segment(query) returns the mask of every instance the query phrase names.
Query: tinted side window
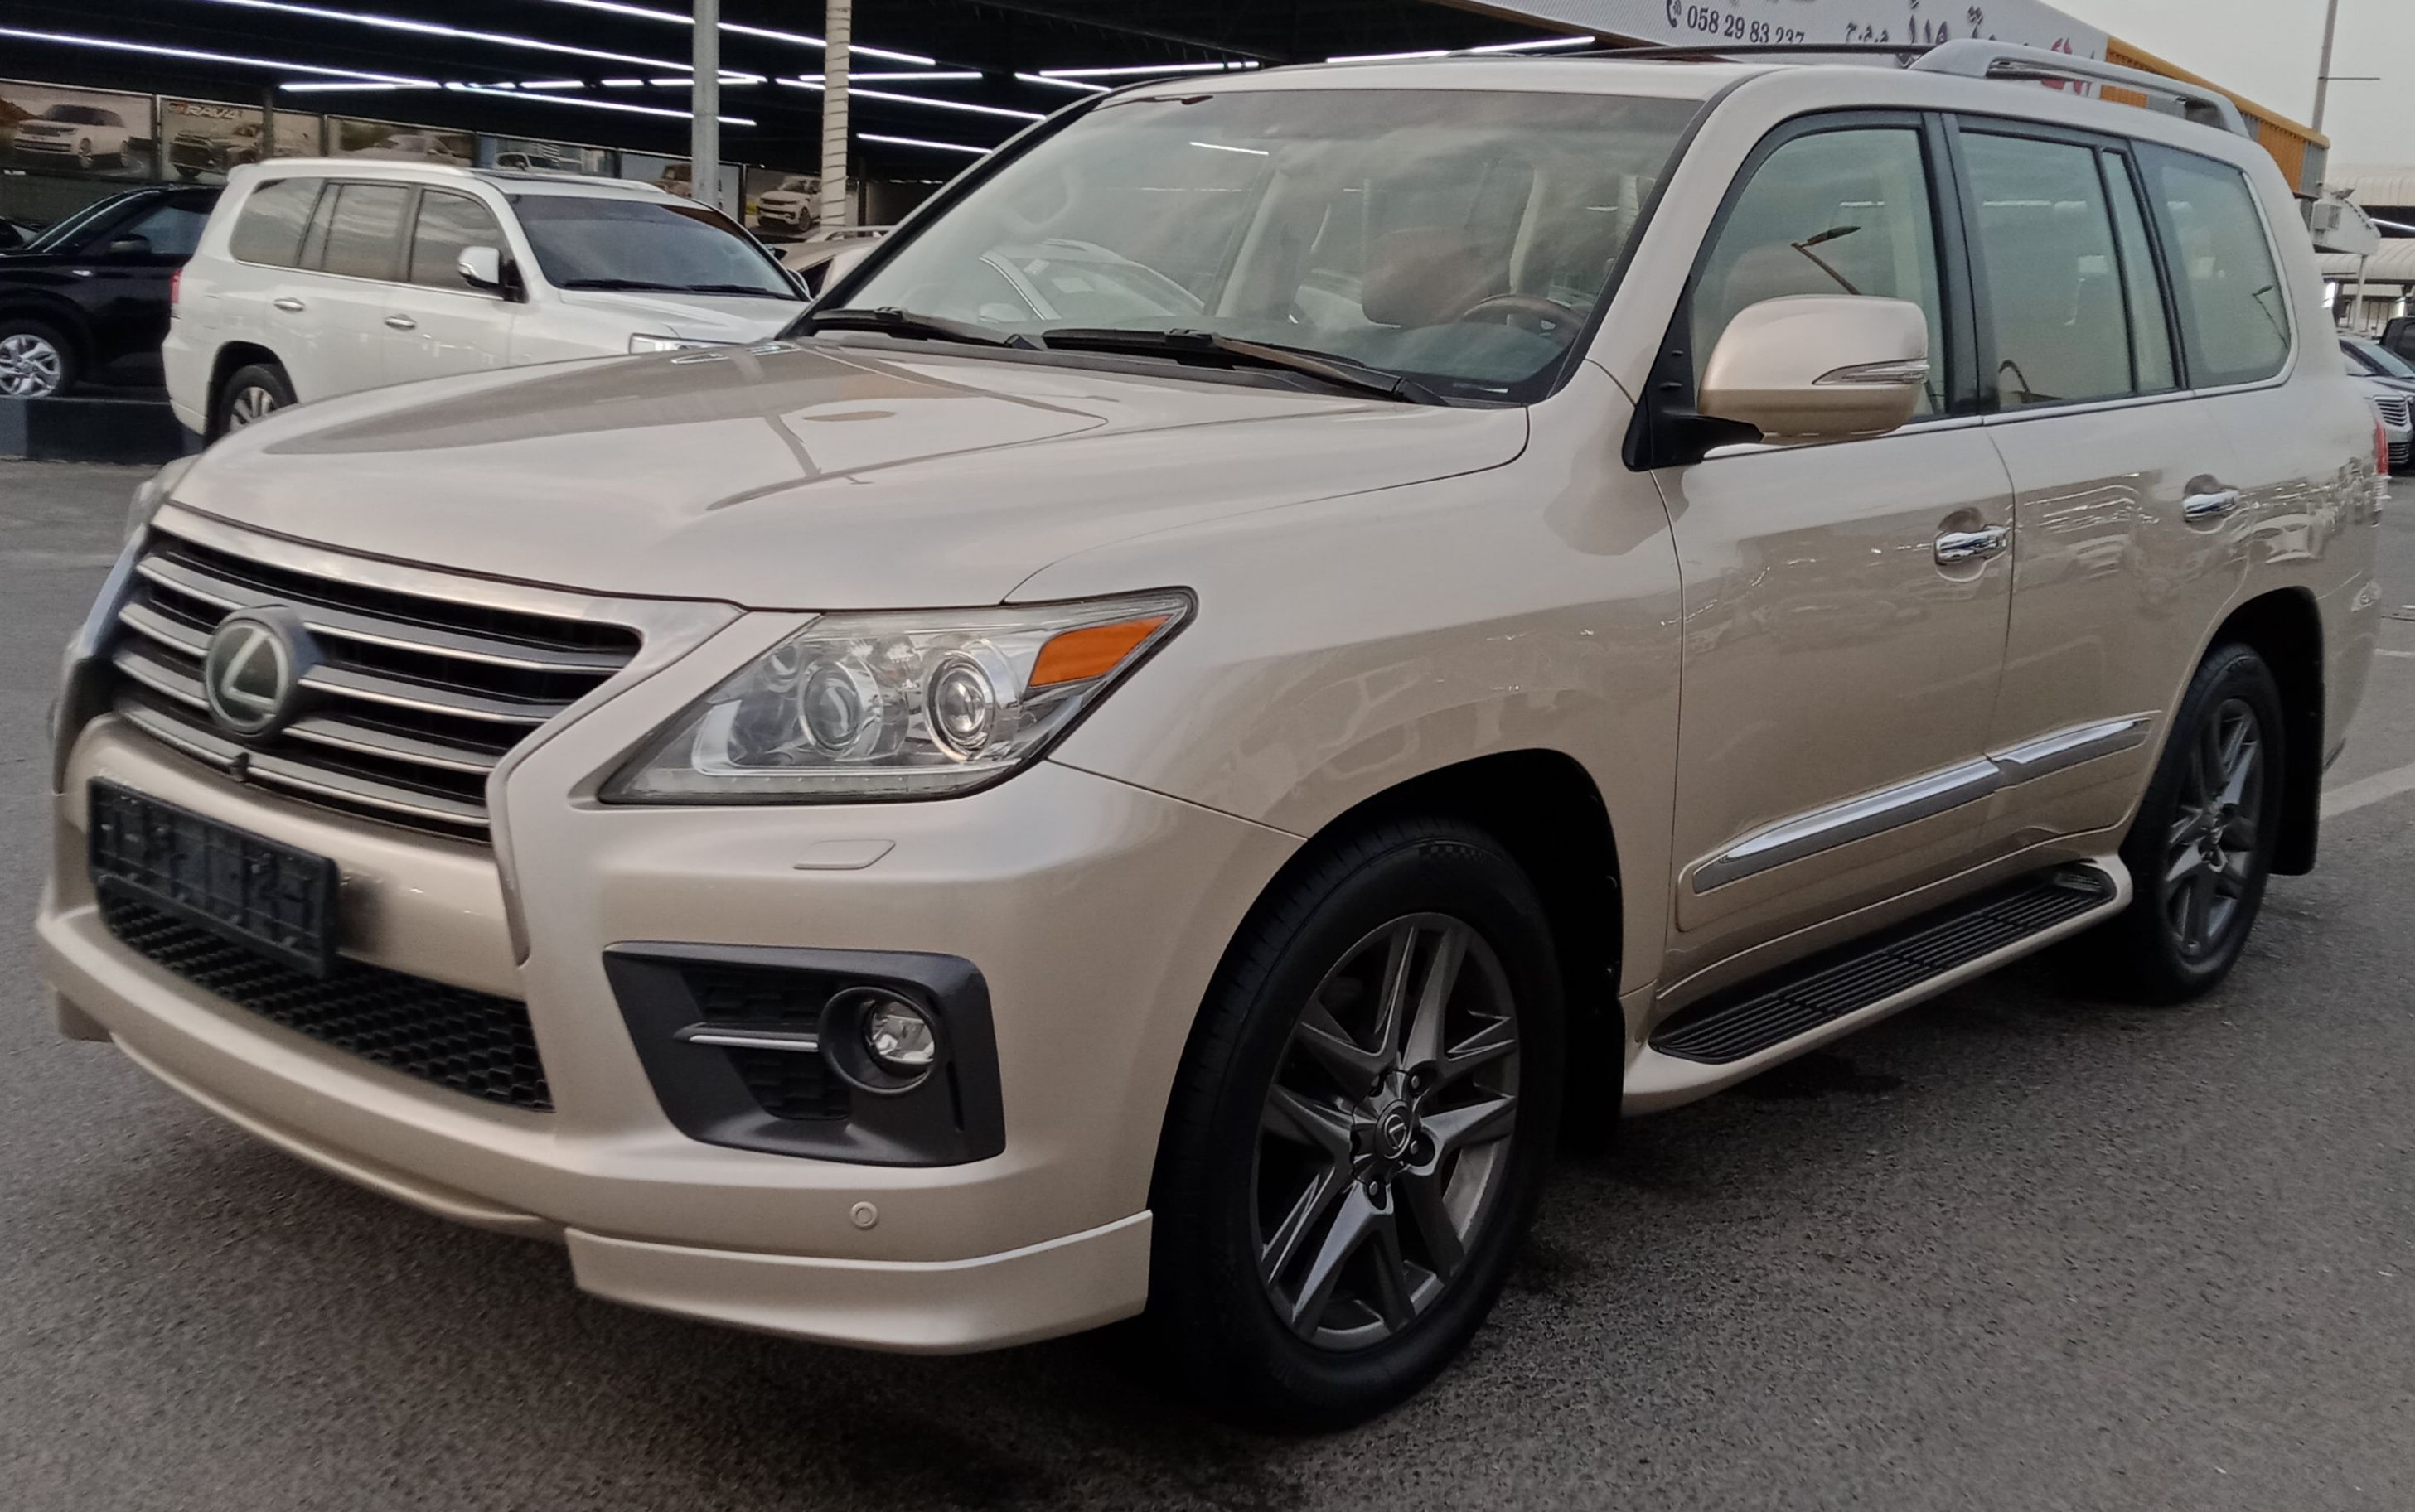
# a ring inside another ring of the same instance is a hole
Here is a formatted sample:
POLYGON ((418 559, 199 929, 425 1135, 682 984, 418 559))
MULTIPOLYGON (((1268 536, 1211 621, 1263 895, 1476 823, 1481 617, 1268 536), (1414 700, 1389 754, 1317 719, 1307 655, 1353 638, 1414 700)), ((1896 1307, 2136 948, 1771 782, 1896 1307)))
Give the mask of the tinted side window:
POLYGON ((2243 175, 2235 168, 2209 159, 2158 148, 2141 154, 2150 189, 2164 215, 2193 383, 2204 387, 2256 382, 2277 374, 2287 360, 2290 338, 2287 292, 2280 283, 2262 219, 2243 175))
POLYGON ((1921 412, 1936 413, 1944 403, 1944 323, 1942 313, 1936 225, 1921 136, 1911 127, 1868 127, 1816 133, 1787 142, 1763 161, 1734 203, 1699 270, 1693 302, 1693 350, 1698 383, 1719 337, 1737 314, 1753 304, 1789 296, 1856 294, 1911 300, 1927 313, 1931 340, 1931 379, 1921 412))
POLYGON ((295 266, 302 238, 322 181, 313 178, 286 178, 260 185, 247 199, 230 235, 230 254, 238 261, 274 266, 295 266))
POLYGON ((2138 389, 2145 394, 2176 389, 2179 378, 2163 279, 2127 160, 2116 155, 2103 158, 2121 254, 2138 389))
POLYGON ((408 280, 415 285, 472 292, 457 269, 460 254, 469 247, 484 246, 502 250, 506 245, 496 222, 485 206, 466 195, 431 191, 422 195, 411 250, 408 280))
POLYGON ((334 210, 326 217, 327 228, 319 266, 327 273, 379 279, 392 278, 398 271, 403 219, 412 191, 404 186, 349 183, 336 186, 334 210))
POLYGON ((110 233, 112 239, 137 235, 146 238, 155 256, 183 259, 191 257, 206 218, 206 211, 188 205, 171 203, 157 206, 110 233))
POLYGON ((1980 325, 1993 341, 1990 357, 2001 405, 2006 409, 2122 397, 2135 392, 2125 291, 2097 154, 2091 145, 1966 131, 1962 150, 1977 214, 1977 258, 1986 296, 1980 325))

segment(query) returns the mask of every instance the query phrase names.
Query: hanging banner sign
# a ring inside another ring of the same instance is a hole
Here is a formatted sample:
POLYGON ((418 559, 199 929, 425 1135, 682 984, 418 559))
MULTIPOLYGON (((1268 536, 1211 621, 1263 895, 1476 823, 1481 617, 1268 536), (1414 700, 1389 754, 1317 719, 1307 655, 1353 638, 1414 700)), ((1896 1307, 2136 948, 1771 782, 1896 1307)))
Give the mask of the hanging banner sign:
POLYGON ((2037 0, 1519 0, 1511 5, 1481 7, 1644 43, 1750 45, 1822 43, 1928 45, 1967 37, 2026 45, 2097 59, 2104 58, 2108 36, 2037 0))

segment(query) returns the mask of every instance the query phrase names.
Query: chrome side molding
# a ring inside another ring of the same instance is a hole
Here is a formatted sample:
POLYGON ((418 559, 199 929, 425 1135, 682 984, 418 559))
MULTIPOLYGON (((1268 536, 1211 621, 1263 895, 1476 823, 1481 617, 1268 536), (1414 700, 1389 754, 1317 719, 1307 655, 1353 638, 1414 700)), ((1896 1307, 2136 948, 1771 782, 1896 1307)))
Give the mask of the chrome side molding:
POLYGON ((1790 819, 1749 835, 1695 869, 1691 890, 1699 896, 1765 872, 1947 812, 2017 786, 2138 747, 2147 740, 2153 716, 2139 714, 2057 730, 2009 748, 1790 819))

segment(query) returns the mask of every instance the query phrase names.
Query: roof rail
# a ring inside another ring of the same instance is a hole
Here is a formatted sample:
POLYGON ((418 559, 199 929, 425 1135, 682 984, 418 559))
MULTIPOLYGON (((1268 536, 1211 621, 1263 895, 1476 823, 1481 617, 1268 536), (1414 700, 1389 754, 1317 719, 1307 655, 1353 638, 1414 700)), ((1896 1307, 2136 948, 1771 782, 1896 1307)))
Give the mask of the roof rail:
POLYGON ((2178 101, 2186 119, 2254 140, 2254 134, 2235 101, 2216 89, 2122 66, 2036 48, 1964 37, 1935 46, 1912 66, 1914 70, 1978 79, 2073 81, 2105 84, 2178 101))

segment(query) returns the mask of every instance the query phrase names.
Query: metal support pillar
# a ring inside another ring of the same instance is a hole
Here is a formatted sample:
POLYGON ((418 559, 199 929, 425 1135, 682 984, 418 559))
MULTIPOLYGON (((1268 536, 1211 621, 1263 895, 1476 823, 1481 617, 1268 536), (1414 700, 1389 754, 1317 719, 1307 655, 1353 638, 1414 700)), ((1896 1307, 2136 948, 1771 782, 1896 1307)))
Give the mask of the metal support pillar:
POLYGON ((852 223, 852 202, 848 190, 849 85, 853 0, 828 0, 826 18, 819 222, 825 228, 845 227, 852 223))
POLYGON ((719 0, 694 0, 690 154, 691 198, 701 203, 727 210, 732 208, 720 203, 719 168, 721 159, 719 120, 720 68, 719 0))

